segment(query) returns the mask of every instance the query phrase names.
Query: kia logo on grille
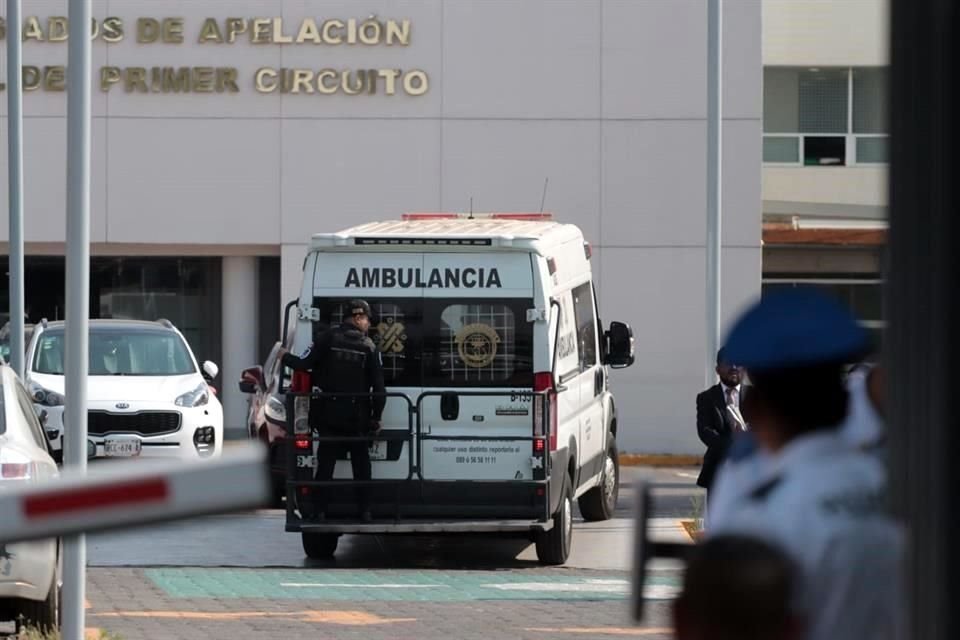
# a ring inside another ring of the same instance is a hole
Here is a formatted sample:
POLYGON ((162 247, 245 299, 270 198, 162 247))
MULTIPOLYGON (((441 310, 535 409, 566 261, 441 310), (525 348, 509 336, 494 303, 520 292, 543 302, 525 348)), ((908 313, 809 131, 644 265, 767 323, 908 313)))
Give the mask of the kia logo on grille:
POLYGON ((122 403, 118 403, 115 405, 117 409, 125 409, 129 408, 130 405, 128 403, 120 402, 122 403))

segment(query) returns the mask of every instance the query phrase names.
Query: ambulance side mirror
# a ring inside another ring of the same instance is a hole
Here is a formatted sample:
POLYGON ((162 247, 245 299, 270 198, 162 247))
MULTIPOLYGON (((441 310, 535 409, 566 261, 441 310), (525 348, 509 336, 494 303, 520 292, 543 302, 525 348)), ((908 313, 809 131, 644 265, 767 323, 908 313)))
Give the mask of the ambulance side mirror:
POLYGON ((634 363, 635 359, 633 331, 630 326, 624 323, 615 321, 611 323, 610 328, 603 334, 606 344, 604 360, 604 364, 616 369, 629 367, 634 363))

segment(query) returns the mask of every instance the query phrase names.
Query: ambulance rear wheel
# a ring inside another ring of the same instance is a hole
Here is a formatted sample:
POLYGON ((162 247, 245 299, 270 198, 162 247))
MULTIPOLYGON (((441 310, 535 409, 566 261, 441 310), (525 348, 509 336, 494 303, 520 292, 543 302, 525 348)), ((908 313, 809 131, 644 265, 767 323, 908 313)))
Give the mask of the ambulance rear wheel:
POLYGON ((550 565, 563 565, 567 560, 570 553, 573 529, 573 500, 571 492, 567 487, 557 513, 553 517, 553 527, 548 531, 539 532, 536 539, 536 548, 538 560, 543 564, 550 565))
POLYGON ((302 543, 303 549, 308 558, 315 559, 328 559, 333 557, 337 548, 339 540, 339 534, 307 532, 302 532, 302 543))

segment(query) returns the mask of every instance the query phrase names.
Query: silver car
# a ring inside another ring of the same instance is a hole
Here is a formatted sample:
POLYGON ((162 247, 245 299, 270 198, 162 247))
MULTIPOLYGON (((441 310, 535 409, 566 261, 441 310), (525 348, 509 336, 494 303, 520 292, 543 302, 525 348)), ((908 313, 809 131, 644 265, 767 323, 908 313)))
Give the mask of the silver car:
MULTIPOLYGON (((56 629, 59 625, 60 591, 59 545, 56 539, 9 544, 0 544, 0 620, 15 620, 21 617, 29 624, 41 628, 56 629)), ((59 475, 58 468, 50 452, 50 446, 36 413, 32 399, 12 369, 5 365, 0 365, 0 465, 0 492, 26 485, 49 480, 59 475)))

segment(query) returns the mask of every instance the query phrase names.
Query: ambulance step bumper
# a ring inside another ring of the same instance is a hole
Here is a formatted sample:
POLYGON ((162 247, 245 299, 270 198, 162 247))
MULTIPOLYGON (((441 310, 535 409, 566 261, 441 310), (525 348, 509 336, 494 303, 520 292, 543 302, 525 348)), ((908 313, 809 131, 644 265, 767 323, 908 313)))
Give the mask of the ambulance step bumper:
POLYGON ((483 533, 506 532, 524 533, 532 531, 549 531, 553 526, 553 519, 544 522, 525 520, 483 520, 419 521, 415 520, 371 522, 339 522, 335 521, 319 523, 306 522, 296 523, 288 523, 286 528, 287 532, 297 532, 353 534, 402 533, 483 533))

